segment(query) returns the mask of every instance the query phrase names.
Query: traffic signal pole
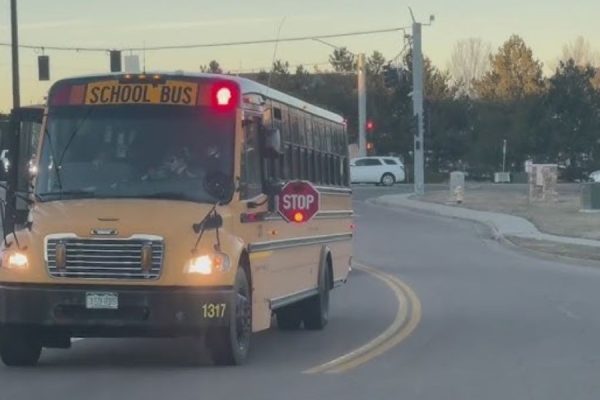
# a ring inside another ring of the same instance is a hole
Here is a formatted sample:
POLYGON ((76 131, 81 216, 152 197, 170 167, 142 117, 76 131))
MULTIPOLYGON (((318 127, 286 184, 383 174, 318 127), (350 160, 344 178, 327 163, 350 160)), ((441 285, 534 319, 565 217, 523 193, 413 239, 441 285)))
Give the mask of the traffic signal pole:
POLYGON ((417 127, 414 139, 414 191, 416 195, 424 195, 424 121, 423 116, 424 108, 423 104, 424 98, 423 60, 422 49, 422 24, 415 21, 412 27, 412 36, 413 44, 412 48, 413 90, 412 96, 413 102, 413 112, 416 119, 416 123, 417 127))
POLYGON ((363 53, 358 54, 357 62, 358 88, 358 122, 359 156, 363 157, 367 155, 366 121, 367 113, 367 103, 366 99, 367 95, 366 80, 366 67, 365 54, 363 53))
POLYGON ((20 106, 20 89, 19 66, 19 58, 18 35, 17 6, 16 0, 11 0, 10 4, 11 10, 11 37, 12 59, 12 80, 13 102, 13 109, 17 110, 20 106))

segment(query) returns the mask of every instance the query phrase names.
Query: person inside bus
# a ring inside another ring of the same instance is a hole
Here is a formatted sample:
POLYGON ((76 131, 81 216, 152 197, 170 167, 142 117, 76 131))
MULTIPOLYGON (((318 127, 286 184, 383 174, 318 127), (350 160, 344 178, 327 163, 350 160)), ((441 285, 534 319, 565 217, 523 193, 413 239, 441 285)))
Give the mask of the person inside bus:
POLYGON ((198 177, 196 173, 192 172, 189 165, 190 155, 189 149, 186 147, 182 147, 175 150, 171 150, 166 153, 160 165, 151 167, 148 169, 147 173, 142 176, 142 181, 153 180, 158 180, 172 178, 185 178, 192 179, 198 177))

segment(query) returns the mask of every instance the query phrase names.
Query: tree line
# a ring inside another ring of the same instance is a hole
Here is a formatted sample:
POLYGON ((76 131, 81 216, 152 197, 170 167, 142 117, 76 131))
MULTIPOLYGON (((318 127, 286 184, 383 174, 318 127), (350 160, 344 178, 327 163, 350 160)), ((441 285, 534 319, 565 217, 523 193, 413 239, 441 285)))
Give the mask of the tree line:
MULTIPOLYGON (((589 172, 600 168, 600 55, 592 50, 590 44, 582 37, 564 46, 549 76, 544 74, 543 65, 521 37, 513 35, 494 52, 490 45, 477 38, 462 40, 455 45, 447 68, 441 69, 425 57, 425 141, 427 169, 430 174, 441 173, 456 169, 466 170, 474 177, 487 177, 501 168, 503 140, 508 141, 507 166, 513 172, 522 171, 526 160, 542 163, 559 163, 565 179, 578 179, 589 172)), ((367 58, 368 90, 368 117, 376 126, 368 139, 377 154, 399 154, 411 165, 414 131, 414 119, 412 115, 411 82, 412 55, 409 51, 397 60, 386 60, 380 52, 375 51, 367 58), (391 62, 406 70, 395 88, 386 88, 382 74, 384 66, 391 62)), ((347 118, 351 139, 356 140, 358 128, 355 56, 345 48, 338 48, 330 56, 331 71, 310 70, 303 66, 292 68, 288 62, 276 60, 270 70, 246 75, 270 86, 341 114, 347 118)), ((214 61, 200 69, 211 72, 222 72, 218 62, 214 61)))

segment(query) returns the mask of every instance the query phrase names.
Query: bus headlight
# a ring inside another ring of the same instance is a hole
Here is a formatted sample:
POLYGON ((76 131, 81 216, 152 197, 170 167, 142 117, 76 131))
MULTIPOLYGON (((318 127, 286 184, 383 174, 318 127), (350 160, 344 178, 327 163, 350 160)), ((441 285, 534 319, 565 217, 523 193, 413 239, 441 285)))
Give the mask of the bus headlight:
POLYGON ((2 256, 2 267, 10 269, 26 269, 28 266, 28 259, 26 255, 22 253, 17 251, 18 252, 5 252, 2 256))
POLYGON ((186 272, 192 274, 210 275, 214 272, 225 272, 229 270, 230 266, 229 257, 223 253, 217 252, 213 254, 205 255, 192 258, 187 265, 186 272))

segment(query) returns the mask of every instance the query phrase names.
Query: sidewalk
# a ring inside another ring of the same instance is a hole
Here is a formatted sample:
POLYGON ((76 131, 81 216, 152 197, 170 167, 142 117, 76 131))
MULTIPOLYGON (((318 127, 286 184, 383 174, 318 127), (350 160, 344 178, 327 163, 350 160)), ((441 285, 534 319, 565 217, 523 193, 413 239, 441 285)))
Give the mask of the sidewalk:
POLYGON ((506 239, 515 244, 534 250, 570 257, 588 259, 600 261, 600 254, 596 254, 600 248, 600 241, 583 238, 567 237, 540 232, 534 224, 523 218, 511 215, 493 212, 482 211, 421 201, 413 198, 413 194, 400 194, 398 195, 387 195, 377 198, 374 203, 390 207, 400 207, 423 211, 442 216, 473 221, 485 224, 493 230, 496 239, 506 239))

